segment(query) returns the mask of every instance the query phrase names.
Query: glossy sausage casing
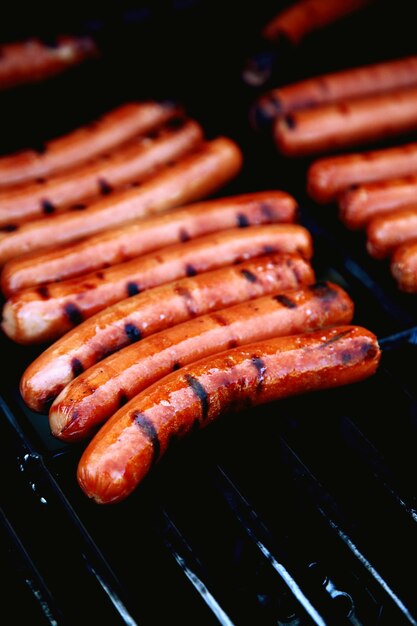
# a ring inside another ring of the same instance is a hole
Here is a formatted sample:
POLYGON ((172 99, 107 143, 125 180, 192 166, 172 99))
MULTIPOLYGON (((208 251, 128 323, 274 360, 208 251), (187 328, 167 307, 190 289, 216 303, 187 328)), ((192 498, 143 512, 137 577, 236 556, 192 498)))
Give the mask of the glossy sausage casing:
POLYGON ((254 124, 260 127, 271 124, 274 119, 297 110, 308 109, 326 104, 364 97, 417 85, 417 56, 411 56, 378 63, 351 68, 336 72, 317 76, 279 87, 263 94, 255 104, 252 113, 254 124))
POLYGON ((242 154, 238 146, 228 138, 221 137, 204 143, 197 149, 172 166, 157 174, 140 187, 119 192, 90 206, 84 211, 79 211, 62 214, 24 224, 8 234, 0 235, 0 267, 9 260, 25 253, 49 246, 54 246, 70 242, 133 222, 139 219, 198 200, 216 191, 237 174, 242 166, 242 154))
POLYGON ((172 371, 199 359, 224 350, 273 337, 305 332, 327 326, 350 323, 353 316, 353 304, 347 293, 337 285, 329 283, 320 283, 300 289, 284 291, 230 307, 208 315, 198 317, 151 336, 110 356, 80 375, 63 390, 52 405, 49 414, 49 422, 52 434, 66 441, 71 441, 87 437, 119 408, 139 392, 172 371))
POLYGON ((212 200, 187 206, 181 210, 177 210, 161 215, 141 220, 134 224, 118 229, 112 229, 102 234, 86 238, 80 242, 60 247, 50 251, 31 253, 10 261, 4 266, 1 276, 2 291, 7 297, 21 289, 49 282, 60 281, 104 268, 169 245, 185 241, 220 230, 236 227, 244 228, 251 225, 279 222, 286 223, 294 222, 298 219, 296 202, 293 197, 283 191, 266 191, 212 200))
POLYGON ((345 385, 360 381, 375 373, 380 359, 380 350, 375 335, 360 327, 342 326, 324 330, 272 339, 238 348, 205 358, 168 375, 139 394, 118 411, 98 432, 87 447, 80 460, 77 475, 79 483, 85 494, 99 503, 113 503, 123 500, 131 493, 165 452, 174 438, 184 436, 196 428, 204 427, 225 412, 238 410, 306 392, 345 385))
POLYGON ((392 256, 390 268, 392 274, 395 279, 400 290, 410 293, 417 293, 417 241, 407 242, 397 248, 392 256))
POLYGON ((95 313, 116 302, 145 290, 186 276, 190 276, 270 252, 301 252, 305 258, 310 259, 312 255, 312 239, 310 233, 302 226, 290 224, 267 225, 240 229, 232 229, 166 248, 104 270, 60 283, 50 283, 37 289, 27 289, 19 292, 7 300, 3 308, 2 328, 9 337, 19 343, 32 343, 49 341, 57 338, 95 313))
POLYGON ((16 188, 0 190, 0 230, 12 231, 19 224, 36 219, 47 218, 54 214, 70 210, 74 205, 79 211, 87 207, 79 203, 96 201, 100 196, 107 196, 116 190, 125 187, 130 183, 137 185, 152 176, 172 162, 180 159, 197 147, 204 138, 203 130, 196 121, 175 118, 151 136, 138 137, 133 141, 109 154, 70 171, 47 179, 42 178, 34 183, 20 186, 16 188))
POLYGON ((52 401, 68 383, 82 372, 109 355, 152 334, 203 314, 268 294, 314 282, 314 272, 310 264, 298 254, 284 254, 267 255, 192 277, 185 278, 146 291, 107 308, 79 325, 41 353, 29 366, 23 375, 20 384, 20 391, 25 402, 33 411, 45 412, 52 401))
POLYGON ((304 156, 336 150, 346 147, 363 144, 402 134, 417 129, 417 87, 375 95, 371 97, 347 100, 341 102, 293 112, 276 120, 273 131, 275 143, 282 154, 289 156, 304 156))
POLYGON ((309 168, 307 175, 307 190, 309 194, 316 202, 325 203, 336 200, 341 193, 347 191, 353 186, 400 177, 408 176, 417 172, 417 143, 410 143, 402 145, 378 150, 339 155, 316 160, 309 168))
POLYGON ((180 108, 176 105, 169 102, 143 101, 145 102, 129 102, 107 112, 100 118, 85 126, 79 127, 68 134, 53 139, 45 143, 41 150, 25 150, 0 157, 0 185, 13 185, 70 169, 112 149, 139 134, 147 132, 157 127, 178 114, 180 108))
POLYGON ((417 239, 417 207, 407 209, 397 210, 373 219, 368 223, 366 231, 367 237, 366 247, 369 254, 376 259, 382 259, 391 255, 400 245, 417 239))

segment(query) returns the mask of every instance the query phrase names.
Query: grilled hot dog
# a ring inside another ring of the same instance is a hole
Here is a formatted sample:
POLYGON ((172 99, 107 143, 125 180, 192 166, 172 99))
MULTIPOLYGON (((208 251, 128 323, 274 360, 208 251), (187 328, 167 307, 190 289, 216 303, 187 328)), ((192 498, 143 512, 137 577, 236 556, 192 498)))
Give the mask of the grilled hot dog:
POLYGON ((132 102, 113 109, 88 126, 80 127, 68 134, 48 141, 42 149, 36 150, 27 150, 0 157, 0 185, 13 185, 67 170, 77 165, 84 163, 100 154, 104 154, 108 151, 140 134, 148 132, 164 123, 178 114, 179 108, 171 103, 150 101, 148 102, 132 102))
POLYGON ((366 229, 367 239, 366 247, 369 254, 376 259, 382 259, 391 255, 395 249, 406 242, 417 240, 417 208, 398 210, 376 218, 370 221, 366 229))
POLYGON ((241 227, 277 222, 295 222, 297 218, 297 206, 295 201, 289 194, 279 191, 267 191, 213 200, 191 205, 181 210, 176 210, 167 214, 149 218, 119 229, 112 229, 102 234, 86 238, 80 242, 43 253, 37 252, 21 256, 6 263, 1 276, 2 291, 7 297, 23 288, 50 282, 67 279, 125 261, 140 255, 169 245, 228 228, 241 227))
POLYGON ((106 308, 70 331, 43 352, 27 369, 21 379, 20 390, 25 403, 32 409, 39 412, 46 411, 51 402, 69 382, 82 372, 112 353, 153 334, 197 316, 268 294, 313 283, 315 276, 311 265, 298 254, 287 254, 283 253, 264 256, 192 277, 182 279, 151 289, 106 308))
POLYGON ((256 226, 243 229, 233 229, 164 248, 158 252, 149 254, 104 270, 60 283, 50 283, 37 289, 28 289, 17 293, 6 302, 3 309, 2 328, 9 337, 19 343, 27 344, 54 340, 95 313, 116 302, 150 288, 186 276, 190 276, 269 252, 301 252, 305 258, 310 259, 312 254, 312 242, 310 233, 300 225, 256 226))
POLYGON ((409 88, 357 99, 347 100, 341 102, 293 112, 277 119, 273 131, 275 143, 280 152, 289 156, 302 156, 334 150, 349 146, 364 144, 371 141, 396 135, 417 129, 417 88, 409 88))
POLYGON ((410 143, 404 145, 378 150, 342 155, 319 159, 310 166, 307 176, 307 191, 314 200, 320 203, 326 203, 337 199, 340 193, 346 191, 352 186, 410 175, 417 172, 417 143, 410 143))
POLYGON ((203 130, 196 121, 174 118, 152 136, 142 136, 104 157, 99 157, 93 162, 69 172, 48 179, 41 179, 34 183, 11 189, 0 190, 0 230, 11 231, 18 224, 66 210, 73 204, 107 195, 116 188, 129 183, 139 183, 153 175, 169 163, 179 159, 196 147, 203 139, 203 130))
POLYGON ((91 435, 98 425, 107 420, 118 408, 147 387, 172 371, 209 355, 231 348, 277 336, 295 334, 333 325, 350 323, 353 315, 353 304, 347 293, 335 284, 318 283, 311 286, 260 298, 212 313, 175 326, 125 348, 84 372, 65 388, 52 405, 49 414, 49 425, 54 436, 68 441, 77 440, 91 435))
POLYGON ((392 275, 397 282, 399 289, 405 292, 412 293, 417 293, 417 241, 413 241, 399 246, 395 251, 392 256, 390 267, 392 275))
POLYGON ((285 115, 294 111, 355 98, 366 97, 376 94, 417 85, 417 56, 411 56, 385 62, 357 67, 345 70, 313 77, 304 80, 279 87, 264 94, 255 105, 252 113, 254 122, 258 126, 268 125, 279 116, 285 115))
POLYGON ((0 47, 0 90, 14 87, 19 85, 38 82, 47 79, 64 71, 68 68, 73 67, 88 59, 98 55, 98 50, 94 41, 88 37, 75 37, 67 35, 58 37, 55 41, 47 43, 35 38, 4 44, 0 47))
POLYGON ((54 246, 66 243, 123 225, 144 217, 197 200, 216 191, 237 174, 242 166, 242 154, 237 145, 227 138, 220 138, 204 143, 194 152, 186 156, 180 161, 143 184, 140 188, 123 191, 102 200, 92 205, 85 210, 53 216, 46 220, 38 220, 19 226, 12 232, 0 236, 0 267, 9 260, 25 253, 43 248, 48 243, 54 246))
POLYGON ((301 393, 349 384, 363 380, 376 372, 380 357, 380 350, 375 336, 365 329, 353 326, 342 326, 325 330, 272 339, 238 348, 205 358, 168 375, 139 394, 113 415, 89 443, 80 460, 77 475, 80 486, 87 496, 102 504, 119 502, 132 493, 151 468, 163 455, 174 437, 183 437, 195 428, 204 427, 227 411, 261 404, 301 393))
POLYGON ((351 229, 359 229, 364 227, 373 219, 395 210, 406 208, 416 203, 417 185, 417 175, 404 178, 394 179, 361 185, 356 188, 351 189, 341 194, 339 200, 340 218, 345 225, 351 229))

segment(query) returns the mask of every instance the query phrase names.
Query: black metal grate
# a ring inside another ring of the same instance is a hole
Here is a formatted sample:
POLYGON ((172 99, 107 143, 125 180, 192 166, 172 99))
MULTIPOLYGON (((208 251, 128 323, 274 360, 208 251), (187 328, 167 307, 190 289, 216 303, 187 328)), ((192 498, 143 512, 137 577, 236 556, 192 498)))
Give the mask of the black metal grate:
MULTIPOLYGON (((252 44, 249 37, 273 10, 271 1, 240 8, 202 2, 159 2, 149 7, 126 7, 128 20, 118 19, 92 14, 107 29, 101 33, 106 52, 101 60, 44 84, 1 95, 0 121, 4 152, 67 130, 124 100, 152 95, 179 98, 212 136, 223 133, 236 139, 246 154, 243 173, 222 194, 283 187, 300 200, 302 221, 314 235, 314 265, 318 278, 334 280, 346 288, 356 304, 355 321, 377 333, 385 352, 376 376, 355 386, 297 397, 224 419, 173 448, 127 501, 113 507, 100 507, 86 500, 75 480, 75 469, 83 446, 69 447, 51 438, 46 418, 27 411, 18 396, 20 373, 42 348, 22 348, 1 337, 1 353, 8 370, 2 374, 0 409, 1 452, 3 461, 2 504, 5 593, 3 611, 9 602, 17 623, 79 625, 92 623, 155 626, 163 623, 280 626, 328 625, 387 626, 417 623, 417 600, 412 572, 417 556, 417 510, 414 461, 417 432, 417 392, 413 365, 417 357, 417 299, 398 292, 384 264, 374 262, 364 253, 360 235, 347 233, 338 223, 332 208, 316 208, 304 193, 306 162, 281 159, 267 140, 251 130, 246 115, 256 94, 240 82, 240 67, 252 44), (14 590, 20 593, 21 602, 11 602, 14 590), (122 71, 128 54, 130 59, 129 71, 122 71)), ((309 41, 287 61, 282 76, 300 76, 416 51, 405 4, 397 3, 394 16, 388 2, 377 2, 371 11, 309 41), (405 25, 398 37, 386 38, 400 23, 405 25)), ((19 32, 17 15, 9 24, 11 31, 19 32)), ((91 14, 77 23, 93 25, 91 14)))

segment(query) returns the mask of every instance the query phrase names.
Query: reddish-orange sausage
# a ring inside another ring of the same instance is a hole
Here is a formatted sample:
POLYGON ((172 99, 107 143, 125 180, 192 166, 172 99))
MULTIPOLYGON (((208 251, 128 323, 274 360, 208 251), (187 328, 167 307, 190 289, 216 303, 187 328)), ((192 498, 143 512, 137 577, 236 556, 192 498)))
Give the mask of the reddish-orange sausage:
POLYGON ((319 283, 299 290, 290 290, 250 301, 197 318, 156 334, 107 358, 80 375, 65 388, 52 405, 49 414, 49 425, 54 436, 69 441, 77 440, 91 435, 98 425, 104 422, 125 403, 148 386, 174 370, 202 358, 230 348, 274 337, 305 332, 328 326, 351 323, 353 315, 353 304, 347 293, 335 284, 319 283))
POLYGON ((98 55, 98 50, 94 41, 88 37, 75 37, 66 35, 59 37, 50 44, 34 38, 23 41, 18 41, 1 45, 0 50, 0 90, 14 87, 23 84, 35 83, 49 78, 81 63, 87 59, 92 58, 98 55))
POLYGON ((269 252, 300 252, 308 260, 312 254, 312 242, 310 233, 301 225, 256 226, 243 229, 233 229, 180 244, 174 245, 102 271, 59 283, 50 283, 37 289, 29 289, 19 292, 6 301, 3 310, 2 328, 9 337, 19 343, 27 344, 54 340, 95 313, 116 302, 150 288, 186 276, 190 276, 224 266, 269 252))
POLYGON ((269 124, 278 116, 285 115, 294 111, 355 98, 365 97, 393 90, 417 85, 417 56, 412 56, 379 63, 362 66, 314 77, 279 87, 263 94, 254 107, 252 112, 255 124, 262 126, 269 124))
POLYGON ((156 175, 137 189, 131 189, 117 193, 92 205, 87 210, 62 214, 18 226, 14 231, 0 236, 0 267, 9 260, 25 253, 43 248, 45 245, 54 246, 69 242, 135 221, 141 218, 197 200, 216 191, 237 174, 242 166, 242 154, 237 145, 227 138, 219 138, 212 141, 205 142, 194 152, 186 156, 178 163, 156 175))
POLYGON ((46 176, 72 168, 108 151, 140 134, 147 132, 159 126, 179 113, 179 108, 170 103, 148 101, 128 103, 112 110, 88 126, 80 127, 68 134, 48 141, 42 150, 26 150, 5 156, 0 157, 0 185, 13 185, 46 176))
POLYGON ((174 436, 184 436, 194 428, 205 426, 227 411, 253 406, 306 392, 350 384, 360 381, 375 373, 380 359, 380 350, 375 336, 366 329, 353 326, 339 326, 331 329, 272 339, 221 353, 198 361, 166 376, 136 396, 122 408, 102 427, 89 444, 80 459, 77 475, 79 483, 85 494, 99 503, 114 503, 122 500, 132 493, 154 464, 165 452, 174 436))
POLYGON ((132 343, 197 316, 264 295, 313 283, 315 276, 311 265, 298 254, 287 254, 283 253, 264 256, 150 289, 107 308, 82 323, 45 350, 27 369, 21 378, 20 389, 23 399, 30 408, 39 412, 46 411, 50 403, 74 377, 109 355, 132 343))
POLYGON ((351 189, 341 194, 339 200, 339 210, 340 218, 345 225, 351 229, 358 229, 363 228, 373 219, 392 211, 409 207, 416 204, 417 200, 417 175, 399 179, 391 179, 384 181, 361 185, 356 188, 351 189))
POLYGON ((335 150, 348 146, 364 144, 417 129, 417 87, 389 92, 355 100, 351 100, 293 112, 276 120, 273 131, 275 141, 279 151, 288 156, 301 156, 335 150))
POLYGON ((38 252, 27 254, 10 261, 4 266, 1 277, 2 291, 7 297, 24 288, 49 282, 67 279, 110 266, 162 247, 214 232, 230 228, 278 222, 289 223, 297 221, 297 204, 293 197, 283 191, 266 191, 212 200, 188 206, 186 208, 143 220, 119 229, 112 229, 102 234, 87 238, 77 243, 42 253, 38 252))
POLYGON ((307 175, 307 191, 314 200, 320 203, 326 203, 337 199, 340 193, 348 190, 351 186, 410 175, 417 172, 417 143, 410 143, 404 145, 378 150, 342 155, 319 159, 309 167, 307 175))
POLYGON ((413 242, 405 243, 396 249, 392 256, 390 268, 393 276, 397 283, 400 290, 410 293, 417 293, 417 241, 411 241, 413 242))
POLYGON ((18 224, 67 210, 73 204, 103 196, 109 195, 114 189, 133 182, 139 183, 152 176, 169 163, 180 158, 198 146, 203 141, 203 130, 194 120, 175 119, 154 133, 153 137, 141 136, 106 156, 97 157, 93 162, 47 180, 41 179, 29 185, 23 185, 16 188, 0 190, 0 229, 11 231, 18 224))
POLYGON ((409 208, 411 209, 398 210, 383 216, 377 217, 369 222, 366 230, 367 236, 367 251, 373 258, 382 259, 391 255, 394 250, 404 243, 417 239, 417 208, 409 208))
POLYGON ((343 0, 343 3, 338 0, 298 0, 280 12, 266 24, 262 31, 262 36, 266 39, 273 41, 284 37, 292 43, 296 45, 300 43, 304 37, 310 33, 323 28, 370 4, 376 0, 343 0))

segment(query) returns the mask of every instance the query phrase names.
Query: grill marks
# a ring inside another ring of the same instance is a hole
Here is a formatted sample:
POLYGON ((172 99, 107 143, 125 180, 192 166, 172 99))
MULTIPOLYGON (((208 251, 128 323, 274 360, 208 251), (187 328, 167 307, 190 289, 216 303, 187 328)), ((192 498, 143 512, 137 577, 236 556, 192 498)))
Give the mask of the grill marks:
POLYGON ((238 213, 236 217, 237 225, 240 228, 248 227, 250 224, 250 222, 248 218, 245 214, 241 213, 238 213))
POLYGON ((107 180, 103 178, 99 178, 97 181, 98 188, 101 195, 105 196, 111 194, 113 190, 113 187, 109 184, 107 180))
POLYGON ((273 299, 278 302, 283 306, 290 309, 294 309, 297 308, 297 304, 290 298, 287 296, 283 294, 280 294, 273 296, 273 299))
POLYGON ((84 370, 84 368, 81 362, 78 358, 74 357, 71 361, 71 368, 73 375, 75 378, 79 376, 84 370))
POLYGON ((54 213, 56 209, 52 202, 51 201, 47 199, 42 199, 41 204, 42 210, 45 215, 49 215, 54 213))
POLYGON ((185 305, 188 312, 191 316, 197 316, 197 310, 192 293, 186 288, 181 286, 176 286, 174 290, 176 294, 180 296, 183 300, 185 305))
POLYGON ((264 380, 264 376, 267 368, 265 363, 261 357, 254 355, 252 358, 252 362, 257 372, 257 381, 256 392, 259 393, 262 389, 263 384, 264 380))
POLYGON ((128 297, 131 297, 136 295, 140 293, 141 289, 137 283, 133 281, 129 281, 127 284, 126 288, 128 297))
POLYGON ((250 271, 246 269, 244 269, 240 270, 241 273, 247 281, 253 283, 257 282, 257 278, 255 274, 250 271))
POLYGON ((124 330, 127 337, 130 343, 133 343, 138 341, 142 338, 142 334, 140 330, 135 324, 131 323, 126 323, 124 327, 124 330))
POLYGON ((81 311, 75 303, 70 302, 64 305, 64 312, 71 324, 75 326, 79 324, 83 321, 83 316, 81 311))
POLYGON ((203 385, 202 385, 198 379, 188 374, 185 377, 187 383, 192 390, 199 401, 201 406, 202 420, 204 420, 208 417, 209 407, 210 409, 209 400, 209 396, 203 385))
POLYGON ((157 432, 154 425, 150 419, 143 413, 135 412, 133 415, 134 423, 138 426, 142 433, 150 442, 152 446, 153 450, 151 465, 153 465, 157 460, 159 456, 161 447, 157 432))

